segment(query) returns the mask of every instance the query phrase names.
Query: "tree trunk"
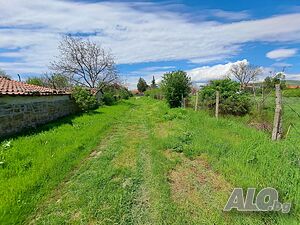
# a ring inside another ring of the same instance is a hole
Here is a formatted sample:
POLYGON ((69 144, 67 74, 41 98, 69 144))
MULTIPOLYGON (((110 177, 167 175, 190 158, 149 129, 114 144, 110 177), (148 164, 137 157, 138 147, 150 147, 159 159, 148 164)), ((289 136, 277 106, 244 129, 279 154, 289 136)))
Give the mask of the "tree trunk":
POLYGON ((280 84, 276 84, 275 86, 276 96, 275 103, 276 103, 274 119, 273 127, 272 138, 273 141, 281 139, 282 135, 282 99, 280 87, 280 84))
POLYGON ((219 112, 219 98, 220 96, 219 91, 216 91, 216 104, 215 113, 215 117, 218 118, 219 112))

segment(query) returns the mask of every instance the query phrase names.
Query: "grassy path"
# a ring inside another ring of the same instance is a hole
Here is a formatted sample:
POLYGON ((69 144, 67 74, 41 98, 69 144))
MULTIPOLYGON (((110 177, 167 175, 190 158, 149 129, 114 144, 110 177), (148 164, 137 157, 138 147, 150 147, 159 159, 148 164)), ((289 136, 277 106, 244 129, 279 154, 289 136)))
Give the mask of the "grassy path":
MULTIPOLYGON (((131 100, 134 106, 128 113, 124 114, 102 140, 99 145, 69 176, 38 208, 34 214, 26 222, 33 224, 288 224, 297 224, 297 218, 273 214, 225 213, 222 210, 233 187, 261 187, 272 180, 274 187, 278 188, 282 178, 276 177, 264 178, 264 168, 273 166, 261 164, 260 161, 265 157, 263 152, 255 156, 259 163, 251 161, 251 165, 244 163, 244 157, 252 157, 252 150, 249 146, 248 138, 257 138, 257 142, 264 147, 269 144, 263 133, 259 133, 240 124, 226 120, 217 121, 204 114, 178 109, 169 109, 161 102, 148 99, 131 100), (244 151, 242 155, 238 155, 237 151, 244 151)), ((285 181, 294 186, 294 178, 285 181)), ((274 149, 282 147, 273 145, 269 147, 274 149)), ((288 191, 298 191, 292 186, 288 191)), ((284 160, 281 159, 283 166, 277 170, 284 168, 284 160)), ((300 175, 295 171, 295 177, 300 175)), ((277 160, 276 156, 270 160, 277 160)))

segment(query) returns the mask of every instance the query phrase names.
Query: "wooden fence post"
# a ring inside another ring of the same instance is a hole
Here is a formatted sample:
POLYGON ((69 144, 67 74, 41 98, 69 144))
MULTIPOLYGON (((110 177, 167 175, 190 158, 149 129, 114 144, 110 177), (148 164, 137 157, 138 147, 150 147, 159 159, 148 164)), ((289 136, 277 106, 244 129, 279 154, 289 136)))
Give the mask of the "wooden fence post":
POLYGON ((281 93, 280 84, 276 84, 275 87, 276 96, 275 103, 276 103, 274 119, 272 135, 272 139, 273 141, 281 139, 282 135, 282 98, 281 93))
POLYGON ((219 112, 219 101, 220 95, 219 91, 216 91, 216 104, 215 113, 215 117, 218 118, 219 112))
POLYGON ((195 105, 195 111, 199 110, 198 109, 198 96, 199 94, 197 90, 196 94, 195 105))

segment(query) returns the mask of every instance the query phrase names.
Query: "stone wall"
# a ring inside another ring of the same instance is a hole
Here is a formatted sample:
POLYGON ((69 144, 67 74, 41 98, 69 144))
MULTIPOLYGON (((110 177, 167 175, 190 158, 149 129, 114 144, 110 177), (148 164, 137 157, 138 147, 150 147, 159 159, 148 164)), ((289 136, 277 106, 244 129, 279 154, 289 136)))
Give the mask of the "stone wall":
POLYGON ((76 112, 77 108, 73 100, 71 100, 69 95, 56 95, 52 96, 0 96, 0 137, 2 137, 16 133, 27 128, 37 127, 35 126, 42 124, 55 120, 59 118, 76 112))

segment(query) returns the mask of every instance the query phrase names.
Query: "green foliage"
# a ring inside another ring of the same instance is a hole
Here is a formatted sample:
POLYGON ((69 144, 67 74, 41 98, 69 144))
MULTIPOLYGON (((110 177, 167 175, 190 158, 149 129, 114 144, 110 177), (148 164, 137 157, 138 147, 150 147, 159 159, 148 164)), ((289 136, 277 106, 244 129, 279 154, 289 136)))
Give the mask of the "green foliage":
POLYGON ((38 77, 29 77, 26 81, 27 84, 42 86, 45 86, 44 81, 42 78, 38 77))
POLYGON ((137 86, 138 91, 143 93, 144 92, 148 89, 149 86, 148 86, 146 82, 143 78, 139 78, 137 86))
POLYGON ((118 101, 122 99, 130 99, 128 98, 132 97, 132 93, 125 87, 118 84, 114 84, 110 85, 106 85, 103 89, 102 92, 103 94, 100 100, 103 104, 108 105, 112 105, 116 103, 118 101))
POLYGON ((228 97, 229 98, 222 99, 220 106, 220 112, 225 113, 223 114, 239 115, 243 115, 248 114, 251 108, 251 102, 249 96, 246 94, 242 94, 238 93, 240 94, 235 94, 228 97))
MULTIPOLYGON (((122 103, 118 105, 110 107, 103 107, 91 112, 85 113, 79 116, 69 116, 43 126, 39 128, 36 132, 18 136, 14 138, 0 142, 0 148, 1 162, 4 162, 5 167, 0 169, 0 224, 28 224, 24 222, 32 212, 36 209, 36 205, 54 190, 70 173, 75 167, 82 164, 82 160, 87 157, 105 135, 109 128, 122 116, 129 110, 129 104, 122 103)), ((47 221, 51 224, 57 224, 52 222, 47 221)), ((74 207, 79 207, 75 203, 74 207)))
POLYGON ((155 99, 162 99, 163 97, 163 93, 161 88, 156 88, 154 89, 150 89, 146 91, 145 90, 145 94, 144 92, 145 96, 148 96, 155 99))
POLYGON ((48 75, 46 74, 44 79, 45 81, 45 86, 50 87, 56 89, 63 89, 69 87, 70 87, 69 79, 65 76, 60 74, 54 74, 56 73, 48 75))
POLYGON ((85 111, 97 108, 98 104, 96 97, 91 94, 87 89, 78 86, 74 88, 74 89, 72 92, 72 96, 75 100, 76 103, 81 110, 85 111))
MULTIPOLYGON (((253 225, 270 223, 279 225, 290 224, 298 224, 300 214, 299 169, 299 137, 295 129, 291 129, 289 138, 275 143, 270 140, 270 135, 256 130, 245 125, 240 118, 226 117, 217 120, 204 111, 183 110, 179 108, 171 109, 162 101, 157 101, 150 98, 132 98, 128 103, 102 108, 75 118, 67 118, 47 126, 41 132, 19 137, 0 143, 0 150, 5 153, 6 167, 0 169, 1 192, 0 199, 0 224, 86 224, 102 221, 115 224, 200 224, 230 224, 234 225, 245 224, 253 225), (233 187, 249 188, 254 187, 258 191, 268 186, 276 188, 279 192, 280 202, 292 202, 292 210, 288 215, 281 213, 228 213, 225 218, 221 212, 233 187), (149 204, 144 204, 145 198, 149 204)), ((295 113, 286 111, 289 107, 284 107, 284 121, 290 119, 299 124, 295 113)), ((299 98, 287 98, 292 107, 299 111, 299 98)))
POLYGON ((63 89, 71 86, 67 77, 59 74, 45 74, 44 76, 40 77, 31 77, 26 80, 26 83, 34 85, 42 86, 55 89, 63 89))
POLYGON ((170 107, 180 107, 182 102, 182 99, 188 97, 188 96, 191 91, 191 80, 188 76, 186 72, 178 70, 179 71, 175 71, 168 73, 163 74, 163 79, 161 85, 164 95, 170 107))
POLYGON ((281 89, 285 89, 286 87, 285 75, 282 73, 277 73, 276 75, 272 77, 268 76, 265 79, 263 84, 265 89, 268 90, 274 90, 275 86, 275 84, 280 84, 281 88, 281 89))
POLYGON ((131 92, 126 88, 124 87, 120 87, 122 88, 118 91, 119 93, 120 99, 126 99, 126 100, 133 96, 131 92))
POLYGON ((227 79, 217 80, 210 81, 209 85, 205 86, 200 92, 200 98, 208 108, 213 109, 215 108, 216 100, 216 91, 218 90, 220 93, 220 103, 219 107, 220 113, 224 114, 241 115, 245 115, 250 111, 251 103, 250 99, 247 93, 243 92, 244 91, 239 91, 240 85, 239 83, 228 78, 227 79))
POLYGON ((102 97, 102 100, 103 104, 110 106, 116 103, 117 101, 116 97, 115 97, 113 92, 105 92, 102 97))
POLYGON ((300 88, 296 88, 298 89, 287 89, 283 90, 282 94, 283 94, 284 97, 300 97, 300 88))

